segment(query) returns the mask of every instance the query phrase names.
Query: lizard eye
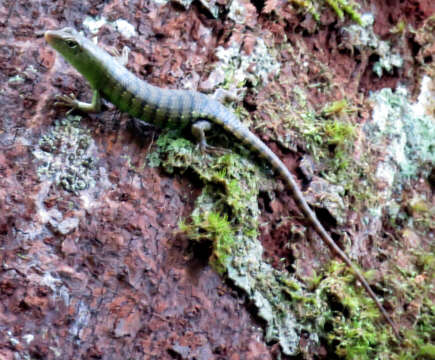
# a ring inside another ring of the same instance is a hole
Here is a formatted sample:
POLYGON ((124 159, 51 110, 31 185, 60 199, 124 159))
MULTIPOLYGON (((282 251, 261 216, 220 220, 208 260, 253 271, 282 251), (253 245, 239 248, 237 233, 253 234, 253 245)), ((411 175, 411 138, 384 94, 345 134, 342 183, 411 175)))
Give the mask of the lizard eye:
POLYGON ((70 41, 66 41, 67 46, 72 49, 76 48, 77 47, 77 43, 73 41, 69 40, 70 41))

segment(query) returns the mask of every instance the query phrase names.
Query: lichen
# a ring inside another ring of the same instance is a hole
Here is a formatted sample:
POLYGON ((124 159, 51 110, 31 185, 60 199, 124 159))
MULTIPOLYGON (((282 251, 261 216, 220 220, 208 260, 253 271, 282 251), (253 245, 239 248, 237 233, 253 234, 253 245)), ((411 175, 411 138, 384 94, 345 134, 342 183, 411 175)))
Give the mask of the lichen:
MULTIPOLYGON (((234 21, 235 23, 240 24, 245 24, 248 16, 249 16, 249 11, 247 11, 246 7, 246 2, 240 1, 242 0, 236 0, 229 2, 229 6, 227 6, 228 12, 228 18, 234 21)), ((247 2, 249 5, 250 3, 251 2, 247 2)))
POLYGON ((407 90, 399 86, 394 93, 391 89, 383 89, 371 96, 374 106, 372 118, 364 127, 371 147, 380 149, 383 155, 382 160, 378 161, 375 172, 377 180, 385 185, 377 196, 387 202, 387 207, 391 207, 389 211, 392 216, 395 212, 394 203, 399 200, 391 195, 395 193, 400 193, 403 186, 411 179, 428 176, 435 162, 435 131, 434 120, 424 113, 419 106, 409 101, 407 90))
POLYGON ((11 84, 22 84, 26 81, 25 80, 21 75, 17 74, 18 75, 13 76, 8 79, 8 83, 11 84))
POLYGON ((81 116, 69 116, 56 122, 54 128, 51 128, 48 133, 42 135, 37 148, 33 153, 39 164, 37 172, 40 180, 49 180, 53 181, 68 191, 75 193, 94 185, 96 173, 93 154, 94 144, 93 138, 89 135, 90 130, 80 127, 81 116))
POLYGON ((374 17, 370 14, 365 14, 361 17, 364 25, 358 24, 353 24, 347 27, 343 27, 343 32, 349 36, 347 41, 350 46, 363 51, 367 50, 371 53, 379 55, 379 60, 374 63, 373 68, 374 73, 379 77, 382 77, 384 71, 391 73, 393 69, 402 67, 403 63, 403 58, 392 50, 390 43, 387 41, 380 40, 374 32, 373 27, 374 17))
POLYGON ((93 34, 97 34, 99 30, 103 25, 107 25, 112 27, 124 37, 128 39, 131 37, 136 36, 137 34, 134 26, 125 20, 123 19, 118 19, 114 21, 109 21, 105 16, 97 17, 92 17, 88 16, 83 20, 83 25, 93 34))
POLYGON ((221 46, 217 48, 215 54, 219 61, 215 63, 215 68, 210 75, 206 88, 213 89, 220 87, 228 91, 235 98, 243 98, 246 91, 246 85, 248 82, 255 87, 267 84, 269 80, 270 75, 276 76, 279 72, 281 64, 277 61, 277 54, 276 50, 269 48, 261 37, 257 37, 255 46, 250 54, 247 54, 243 51, 240 43, 234 42, 229 46, 225 48, 221 46))

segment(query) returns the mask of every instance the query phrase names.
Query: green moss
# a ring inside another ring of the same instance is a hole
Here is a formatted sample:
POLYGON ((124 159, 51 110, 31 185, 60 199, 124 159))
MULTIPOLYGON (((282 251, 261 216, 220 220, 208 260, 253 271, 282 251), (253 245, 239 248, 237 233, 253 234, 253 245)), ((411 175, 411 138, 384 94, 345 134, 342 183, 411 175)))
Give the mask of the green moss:
POLYGON ((214 269, 221 274, 225 273, 236 238, 236 231, 242 229, 247 235, 257 237, 257 223, 246 210, 247 204, 251 198, 255 198, 258 188, 256 175, 256 170, 242 158, 238 155, 229 153, 218 157, 207 154, 202 154, 196 146, 186 139, 180 137, 178 131, 167 131, 160 136, 156 143, 158 148, 147 157, 153 166, 162 165, 168 173, 172 173, 176 170, 181 172, 191 169, 205 185, 203 192, 197 199, 195 210, 192 215, 190 221, 180 221, 180 229, 186 233, 192 240, 201 241, 206 240, 212 242, 212 253, 210 262, 214 269), (241 226, 242 222, 245 226, 241 226))
MULTIPOLYGON (((406 268, 386 279, 388 298, 394 304, 394 299, 405 296, 408 302, 417 297, 421 300, 422 305, 417 314, 414 328, 405 333, 406 341, 403 345, 396 343, 389 327, 383 322, 375 305, 362 288, 357 286, 353 275, 346 266, 339 262, 334 261, 326 268, 305 281, 306 285, 288 272, 276 270, 262 260, 262 247, 258 240, 258 192, 260 188, 270 188, 275 181, 264 174, 246 157, 231 153, 220 156, 201 154, 193 143, 180 138, 178 133, 168 131, 157 140, 157 150, 148 157, 171 173, 175 171, 194 173, 204 186, 201 195, 196 199, 195 208, 190 218, 180 222, 180 228, 192 241, 208 241, 211 245, 210 265, 220 274, 225 274, 235 286, 244 291, 251 304, 258 310, 257 315, 266 322, 265 341, 278 341, 286 355, 295 355, 299 349, 299 331, 304 330, 313 335, 310 341, 316 343, 321 337, 329 352, 346 359, 411 359, 427 357, 431 350, 429 345, 434 321, 434 307, 430 300, 430 278, 427 274, 433 273, 433 258, 426 253, 416 254, 417 268, 410 271, 406 268)), ((306 112, 303 122, 297 124, 310 144, 316 147, 318 155, 326 157, 337 153, 337 148, 350 155, 356 128, 345 118, 350 106, 336 104, 321 116, 313 112, 306 112), (319 139, 315 131, 322 131, 319 139)), ((351 177, 357 167, 349 163, 351 177)), ((238 145, 237 152, 249 154, 241 150, 238 145)))
POLYGON ((347 359, 375 359, 374 355, 380 351, 380 347, 390 339, 390 334, 377 326, 377 321, 379 317, 379 313, 374 303, 361 288, 355 288, 355 281, 354 276, 343 263, 332 261, 326 271, 326 278, 319 285, 316 291, 318 295, 333 304, 335 303, 334 308, 344 307, 342 311, 333 311, 325 317, 324 321, 330 325, 332 329, 327 336, 327 340, 330 345, 336 344, 335 353, 341 357, 347 359), (347 321, 343 321, 343 314, 347 314, 347 321))
POLYGON ((313 16, 313 18, 317 21, 321 20, 320 19, 320 17, 319 13, 311 0, 290 0, 291 3, 295 4, 300 7, 304 9, 313 16))
POLYGON ((416 265, 420 267, 422 271, 432 275, 432 277, 434 276, 435 272, 435 253, 433 252, 431 253, 421 252, 417 254, 416 265))
POLYGON ((423 359, 435 359, 435 345, 431 344, 426 344, 422 346, 421 347, 418 356, 418 358, 423 359))
MULTIPOLYGON (((348 121, 339 118, 340 114, 348 111, 347 101, 343 100, 332 104, 324 108, 321 112, 324 116, 318 115, 312 111, 303 112, 300 118, 302 121, 293 122, 292 127, 303 136, 305 145, 313 155, 316 161, 320 162, 327 163, 328 172, 335 175, 337 179, 348 178, 348 170, 349 162, 352 158, 353 142, 356 136, 356 126, 348 121)), ((340 181, 341 185, 344 182, 340 181)))
MULTIPOLYGON (((348 1, 344 0, 338 0, 336 1, 338 8, 342 9, 344 13, 345 13, 350 16, 351 19, 360 25, 364 25, 362 20, 361 15, 356 9, 357 4, 355 3, 349 3, 348 1)), ((338 16, 341 20, 343 17, 338 16)), ((337 15, 339 15, 337 11, 336 10, 337 15)))
MULTIPOLYGON (((345 202, 349 201, 354 211, 362 211, 379 203, 377 196, 377 186, 374 172, 368 171, 373 165, 370 151, 359 151, 354 146, 361 146, 361 133, 360 125, 355 122, 355 115, 359 105, 346 98, 329 103, 317 112, 309 102, 306 89, 294 86, 290 92, 284 93, 277 89, 277 95, 272 97, 269 103, 261 105, 260 114, 255 120, 255 127, 261 129, 265 127, 269 137, 273 138, 286 148, 296 151, 301 148, 312 157, 320 171, 320 176, 332 184, 339 186, 343 189, 339 197, 345 202), (268 120, 266 126, 264 120, 265 114, 268 120), (285 136, 281 134, 285 131, 285 136)), ((322 69, 326 74, 329 69, 322 69)), ((324 88, 330 88, 326 84, 324 88)))
POLYGON ((433 244, 430 251, 419 250, 412 252, 415 257, 415 262, 408 262, 406 267, 400 269, 400 273, 392 275, 387 280, 394 285, 393 290, 397 297, 401 298, 404 303, 408 304, 409 309, 407 317, 408 321, 412 321, 412 326, 408 327, 404 332, 404 339, 400 347, 391 351, 390 359, 431 359, 431 353, 433 336, 435 328, 435 306, 433 302, 434 290, 433 284, 435 271, 435 258, 433 244))
POLYGON ((341 146, 344 146, 350 143, 355 137, 355 126, 348 123, 341 122, 337 121, 331 121, 324 124, 324 133, 326 136, 326 141, 330 144, 341 146))
POLYGON ((213 246, 212 255, 210 259, 211 266, 221 275, 225 273, 232 253, 232 248, 235 243, 235 236, 231 224, 228 220, 228 216, 211 212, 209 213, 202 213, 192 217, 192 221, 189 225, 185 222, 181 222, 179 226, 181 231, 185 232, 191 240, 202 241, 207 240, 212 242, 213 246))
MULTIPOLYGON (((349 358, 365 351, 369 354, 374 354, 380 348, 379 339, 388 338, 389 333, 377 326, 378 312, 362 289, 355 288, 355 279, 341 263, 333 262, 325 273, 315 276, 310 285, 310 290, 296 278, 288 273, 276 270, 262 260, 262 247, 258 240, 258 217, 259 213, 257 196, 260 186, 267 189, 275 181, 263 174, 245 157, 230 153, 218 157, 200 153, 195 145, 184 139, 177 138, 177 132, 166 132, 158 139, 156 155, 151 154, 150 158, 159 160, 161 165, 169 172, 192 170, 204 184, 202 194, 196 199, 195 208, 190 217, 180 223, 180 229, 193 241, 208 241, 211 245, 210 265, 220 274, 225 274, 239 288, 243 290, 266 324, 266 341, 278 341, 286 355, 296 354, 298 350, 298 332, 303 329, 312 334, 325 338, 338 353, 349 358), (348 315, 342 310, 331 310, 331 297, 336 299, 342 309, 347 309, 348 315), (332 331, 325 332, 325 324, 332 325, 332 331)), ((323 127, 324 131, 323 135, 335 146, 345 146, 352 132, 345 126, 337 125, 334 119, 327 119, 323 127)))
POLYGON ((316 0, 291 0, 289 1, 304 9, 313 16, 316 21, 320 21, 320 14, 322 10, 324 3, 328 4, 335 12, 340 20, 343 20, 345 13, 354 21, 360 25, 364 24, 363 23, 360 13, 356 10, 357 4, 346 0, 326 0, 322 1, 316 0))
MULTIPOLYGON (((312 280, 312 289, 316 295, 316 302, 312 302, 312 309, 315 317, 320 326, 328 325, 329 331, 326 335, 326 345, 342 359, 390 359, 395 360, 432 359, 434 355, 434 348, 431 342, 435 326, 435 306, 431 300, 433 295, 434 253, 420 252, 416 254, 416 263, 419 268, 410 270, 402 269, 402 275, 395 273, 386 281, 391 286, 383 291, 395 292, 389 297, 395 310, 395 315, 400 316, 400 308, 394 304, 395 297, 405 297, 408 304, 421 304, 420 308, 414 314, 415 318, 413 327, 404 330, 404 339, 399 344, 392 334, 391 330, 383 321, 374 303, 361 287, 356 287, 353 273, 341 262, 333 261, 325 268, 323 276, 315 275, 312 280), (325 308, 325 303, 330 303, 325 308)), ((370 279, 370 274, 365 273, 366 278, 370 279)))
POLYGON ((349 107, 348 105, 348 101, 344 98, 343 99, 335 101, 325 106, 322 111, 322 115, 328 117, 335 114, 339 114, 345 112, 346 112, 349 107))
POLYGON ((409 206, 412 213, 424 215, 429 213, 430 209, 429 210, 429 206, 427 203, 424 199, 416 198, 412 198, 414 199, 411 199, 409 206))
POLYGON ((389 32, 392 34, 404 34, 406 30, 407 26, 407 24, 404 20, 400 20, 395 26, 391 28, 389 32))

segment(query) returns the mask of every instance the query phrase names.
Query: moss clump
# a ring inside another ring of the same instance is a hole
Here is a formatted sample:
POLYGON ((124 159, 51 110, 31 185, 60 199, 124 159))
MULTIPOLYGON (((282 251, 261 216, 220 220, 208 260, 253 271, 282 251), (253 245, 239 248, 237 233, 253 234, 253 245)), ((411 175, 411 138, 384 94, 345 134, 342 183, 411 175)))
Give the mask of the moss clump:
POLYGON ((224 274, 232 253, 232 249, 236 242, 236 233, 241 231, 247 236, 256 238, 258 225, 252 213, 247 208, 249 202, 255 200, 258 189, 258 174, 253 165, 238 155, 229 153, 218 157, 207 154, 201 154, 197 147, 188 140, 180 138, 178 131, 168 131, 157 139, 157 150, 149 155, 148 160, 152 166, 163 165, 167 172, 171 173, 177 168, 179 172, 191 169, 206 186, 196 202, 196 207, 189 222, 185 221, 180 222, 180 229, 186 233, 193 240, 199 241, 209 240, 212 244, 212 255, 209 262, 218 273, 224 274))
MULTIPOLYGON (((193 241, 209 241, 212 248, 210 263, 217 272, 229 278, 234 285, 245 293, 250 302, 257 311, 257 316, 265 321, 265 341, 275 341, 280 344, 284 354, 294 355, 301 351, 299 347, 300 331, 311 333, 309 341, 314 347, 322 337, 330 347, 331 351, 349 359, 363 353, 376 354, 382 351, 390 338, 389 327, 378 327, 378 313, 372 301, 368 298, 363 289, 355 288, 355 279, 343 264, 335 262, 322 274, 311 281, 310 289, 291 273, 274 269, 262 259, 263 250, 258 238, 258 219, 259 213, 257 196, 260 188, 266 189, 274 183, 274 179, 265 177, 248 159, 233 153, 218 157, 200 153, 193 144, 186 140, 177 138, 177 133, 167 132, 156 142, 159 146, 155 154, 149 157, 155 162, 156 157, 164 168, 171 172, 175 170, 183 172, 190 168, 205 185, 202 192, 195 202, 195 207, 190 217, 180 223, 180 229, 193 241)), ((337 145, 342 143, 341 138, 346 138, 347 131, 338 126, 331 126, 329 138, 337 145)))
POLYGON ((213 248, 210 260, 211 265, 219 274, 223 275, 226 271, 232 252, 233 254, 232 248, 235 243, 235 234, 226 214, 223 215, 213 212, 201 213, 191 217, 192 221, 190 224, 183 221, 179 223, 180 230, 188 234, 189 238, 196 241, 200 241, 209 240, 213 244, 212 248, 213 248))
POLYGON ((336 178, 335 183, 346 184, 343 180, 349 178, 349 163, 352 158, 353 144, 357 131, 356 125, 347 120, 341 115, 352 111, 347 103, 346 99, 342 99, 327 106, 318 114, 308 111, 301 115, 302 121, 292 122, 292 126, 304 139, 306 146, 312 153, 316 161, 322 162, 327 164, 328 173, 336 178))
POLYGON ((354 2, 350 2, 346 0, 326 0, 322 1, 316 0, 289 0, 293 3, 302 8, 306 9, 307 12, 311 14, 316 21, 320 21, 320 17, 321 9, 325 2, 332 8, 337 15, 340 20, 343 20, 346 13, 354 21, 360 25, 363 25, 363 21, 361 15, 357 10, 357 6, 354 2))
MULTIPOLYGON (((377 325, 380 314, 373 301, 367 295, 363 289, 355 287, 355 280, 354 276, 344 264, 336 261, 332 261, 326 270, 327 277, 317 287, 316 292, 318 296, 331 304, 331 308, 327 310, 328 314, 323 317, 332 330, 327 335, 327 340, 330 345, 335 344, 334 352, 341 357, 347 359, 374 359, 376 354, 382 351, 391 338, 390 331, 381 331, 377 325), (347 321, 342 321, 345 315, 347 321)), ((368 273, 364 274, 369 278, 368 273)))

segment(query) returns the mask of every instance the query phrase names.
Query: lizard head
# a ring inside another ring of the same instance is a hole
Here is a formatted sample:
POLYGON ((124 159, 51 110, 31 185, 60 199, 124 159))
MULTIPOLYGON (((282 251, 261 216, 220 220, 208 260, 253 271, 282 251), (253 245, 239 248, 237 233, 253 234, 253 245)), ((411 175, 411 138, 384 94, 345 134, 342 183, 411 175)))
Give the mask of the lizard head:
POLYGON ((98 72, 100 68, 98 65, 102 58, 107 56, 104 51, 74 29, 69 27, 58 30, 47 30, 44 35, 46 42, 58 52, 83 75, 87 78, 91 85, 96 83, 101 76, 98 72))
POLYGON ((79 55, 83 51, 82 47, 83 47, 82 41, 83 37, 76 30, 72 28, 67 27, 59 30, 49 30, 45 32, 44 36, 46 41, 56 50, 64 56, 68 60, 73 58, 79 55))

